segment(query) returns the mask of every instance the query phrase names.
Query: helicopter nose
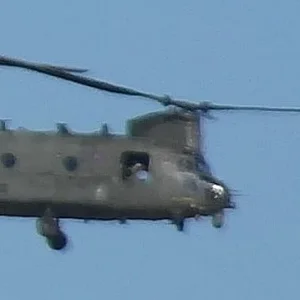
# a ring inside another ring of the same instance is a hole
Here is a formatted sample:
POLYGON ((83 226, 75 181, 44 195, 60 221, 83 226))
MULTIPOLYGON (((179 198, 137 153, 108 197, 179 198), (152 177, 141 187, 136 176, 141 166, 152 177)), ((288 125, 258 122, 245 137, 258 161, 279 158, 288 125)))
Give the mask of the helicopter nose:
POLYGON ((224 208, 232 208, 232 209, 236 208, 236 204, 235 203, 231 201, 231 196, 229 192, 226 188, 221 185, 217 184, 212 184, 211 188, 213 199, 222 203, 223 206, 224 204, 224 208))
POLYGON ((214 198, 224 198, 226 193, 224 188, 221 185, 213 184, 211 188, 213 193, 214 198))
POLYGON ((214 199, 219 200, 217 199, 222 199, 226 198, 226 193, 225 188, 218 184, 212 184, 211 189, 212 195, 214 199))

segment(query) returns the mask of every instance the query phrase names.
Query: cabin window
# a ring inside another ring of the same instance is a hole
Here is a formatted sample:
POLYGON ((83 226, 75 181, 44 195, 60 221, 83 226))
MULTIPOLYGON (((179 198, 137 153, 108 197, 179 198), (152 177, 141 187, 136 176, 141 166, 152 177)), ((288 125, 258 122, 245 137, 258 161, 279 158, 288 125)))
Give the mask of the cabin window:
POLYGON ((127 151, 122 153, 121 158, 121 165, 122 179, 126 179, 134 175, 135 176, 139 179, 142 180, 147 180, 149 175, 149 167, 150 159, 149 154, 145 152, 131 151, 127 151))
POLYGON ((14 167, 15 163, 16 165, 16 160, 17 160, 14 154, 10 153, 3 153, 1 157, 1 161, 4 167, 6 168, 10 168, 14 167))
POLYGON ((66 170, 70 172, 74 172, 78 167, 78 161, 76 157, 72 156, 68 156, 63 159, 63 164, 66 170))

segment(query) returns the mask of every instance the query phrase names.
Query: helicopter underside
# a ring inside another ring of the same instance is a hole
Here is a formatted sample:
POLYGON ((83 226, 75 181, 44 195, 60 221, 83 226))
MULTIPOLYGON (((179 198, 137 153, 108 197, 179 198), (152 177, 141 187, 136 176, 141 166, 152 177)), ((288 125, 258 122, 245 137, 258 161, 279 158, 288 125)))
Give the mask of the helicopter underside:
POLYGON ((37 230, 38 234, 46 238, 48 245, 55 250, 63 250, 67 245, 68 239, 59 226, 59 219, 74 219, 86 221, 94 220, 103 221, 118 221, 125 224, 127 220, 146 220, 150 221, 167 220, 171 221, 179 231, 183 231, 185 219, 192 218, 198 219, 201 216, 212 216, 212 225, 217 228, 222 227, 224 222, 224 215, 223 210, 217 211, 205 207, 196 210, 195 208, 186 208, 180 211, 176 214, 165 208, 142 209, 128 208, 117 209, 109 206, 69 204, 60 204, 46 201, 21 203, 11 199, 8 201, 2 199, 0 203, 0 216, 13 217, 37 218, 37 230))
POLYGON ((34 202, 34 201, 20 203, 19 201, 11 199, 7 200, 1 198, 0 205, 0 216, 34 217, 42 216, 46 209, 51 208, 57 218, 62 218, 88 220, 96 220, 107 221, 123 219, 125 218, 129 220, 155 220, 172 219, 173 215, 172 211, 180 211, 183 218, 193 218, 200 215, 205 216, 212 215, 220 210, 215 207, 210 207, 206 206, 194 208, 192 207, 184 207, 178 206, 178 208, 172 207, 167 207, 159 206, 145 209, 134 207, 116 207, 108 205, 74 203, 55 203, 52 201, 43 200, 34 202))

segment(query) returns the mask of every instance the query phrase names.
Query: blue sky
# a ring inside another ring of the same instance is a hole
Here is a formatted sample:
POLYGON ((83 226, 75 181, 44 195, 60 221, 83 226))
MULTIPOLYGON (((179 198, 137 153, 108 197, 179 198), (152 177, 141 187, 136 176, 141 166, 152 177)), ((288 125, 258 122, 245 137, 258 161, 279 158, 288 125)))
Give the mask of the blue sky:
MULTIPOLYGON (((51 252, 35 231, 35 220, 0 218, 1 297, 6 300, 23 299, 70 299, 145 299, 219 299, 289 299, 299 297, 300 241, 299 155, 300 135, 300 116, 284 114, 216 113, 218 120, 205 122, 205 150, 214 172, 242 194, 238 199, 238 210, 228 213, 225 228, 216 231, 208 220, 189 222, 187 234, 180 234, 173 226, 163 223, 132 222, 128 225, 113 223, 65 221, 62 225, 72 240, 72 248, 66 253, 51 252)), ((90 68, 89 75, 148 91, 196 101, 209 100, 220 103, 300 106, 299 63, 300 44, 299 39, 299 1, 236 1, 150 1, 91 1, 29 1, 2 0, 0 14, 1 54, 37 61, 90 68)), ((136 98, 128 98, 104 93, 25 71, 0 68, 1 117, 11 119, 11 127, 26 127, 33 130, 55 129, 55 122, 67 122, 73 130, 85 132, 97 130, 103 122, 108 122, 114 131, 123 132, 127 118, 162 108, 155 103, 136 98)))

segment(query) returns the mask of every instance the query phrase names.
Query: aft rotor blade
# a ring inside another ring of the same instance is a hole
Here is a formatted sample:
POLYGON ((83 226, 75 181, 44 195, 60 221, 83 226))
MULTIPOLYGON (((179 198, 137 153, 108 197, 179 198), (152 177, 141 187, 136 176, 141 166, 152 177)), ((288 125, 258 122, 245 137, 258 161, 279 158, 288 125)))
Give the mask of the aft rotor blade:
POLYGON ((35 71, 34 67, 35 68, 51 68, 67 72, 78 73, 83 73, 88 71, 87 69, 77 68, 73 68, 69 67, 59 66, 48 64, 37 63, 33 63, 18 59, 8 57, 4 56, 0 56, 0 65, 7 66, 9 66, 21 68, 35 71))

